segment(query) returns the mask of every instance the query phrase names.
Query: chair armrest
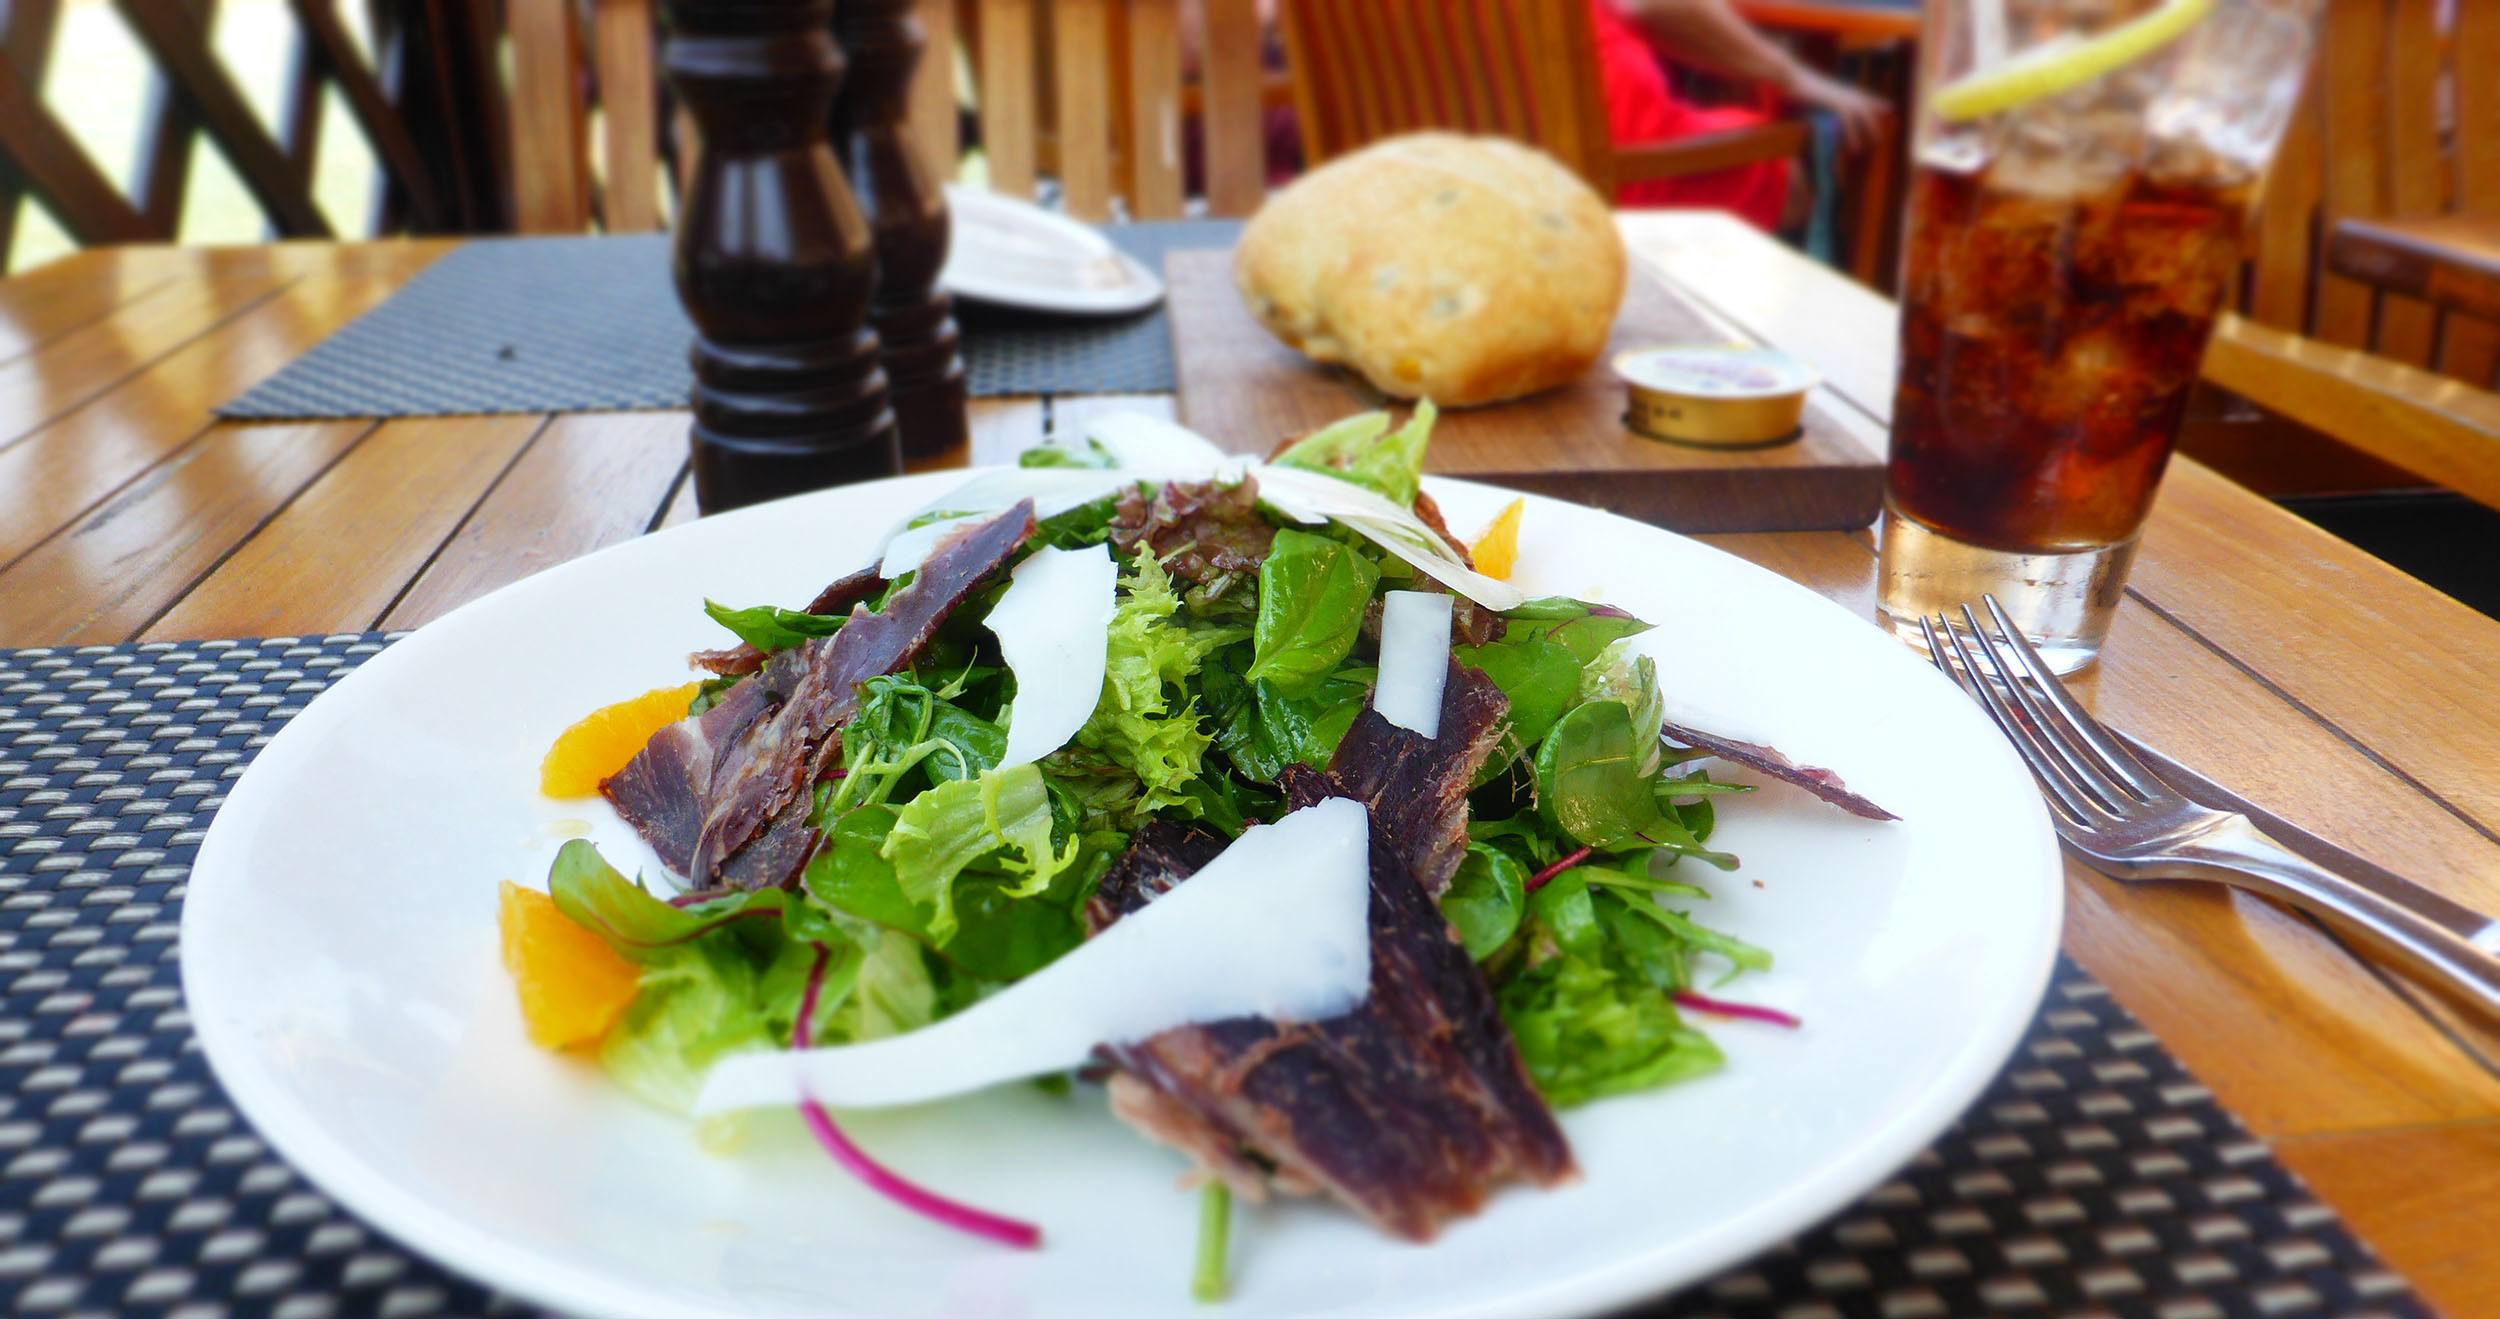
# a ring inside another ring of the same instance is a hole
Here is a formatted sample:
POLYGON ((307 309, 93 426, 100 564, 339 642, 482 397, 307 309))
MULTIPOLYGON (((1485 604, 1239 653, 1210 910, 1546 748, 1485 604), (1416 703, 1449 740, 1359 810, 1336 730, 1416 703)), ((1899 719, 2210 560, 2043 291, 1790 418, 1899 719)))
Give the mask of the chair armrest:
POLYGON ((1705 173, 1760 161, 1795 157, 1805 148, 1810 133, 1802 120, 1784 119, 1757 126, 1698 135, 1665 142, 1619 145, 1613 152, 1615 182, 1624 184, 1705 173))
POLYGON ((2203 365, 2203 377, 2268 409, 2492 507, 2500 508, 2500 395, 2369 354, 2248 322, 2235 314, 2222 316, 2203 365))

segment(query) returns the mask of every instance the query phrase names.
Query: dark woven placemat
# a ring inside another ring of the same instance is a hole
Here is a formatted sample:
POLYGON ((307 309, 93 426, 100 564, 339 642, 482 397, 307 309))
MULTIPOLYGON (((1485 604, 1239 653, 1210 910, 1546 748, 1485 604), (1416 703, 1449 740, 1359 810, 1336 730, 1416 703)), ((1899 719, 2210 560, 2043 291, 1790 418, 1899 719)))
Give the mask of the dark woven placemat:
MULTIPOLYGON (((387 300, 217 411, 238 420, 680 408, 692 383, 686 352, 693 332, 673 292, 666 235, 629 236, 485 239, 466 243, 438 260, 387 300)), ((971 395, 1168 392, 1175 386, 1168 321, 1162 306, 1124 317, 1080 318, 1044 315, 966 302, 957 307, 971 395)), ((1159 274, 1165 252, 1176 248, 1229 246, 1239 232, 1236 221, 1170 221, 1110 226, 1104 231, 1115 244, 1159 274)))
MULTIPOLYGON (((0 1301, 15 1314, 393 1316, 522 1312, 523 1308, 404 1251, 306 1184, 233 1112, 206 1068, 179 997, 176 931, 188 868, 211 815, 256 748, 318 692, 388 642, 373 635, 0 652, 0 1301)), ((2020 1312, 2124 1312, 2163 1316, 2425 1314, 2427 1309, 2085 973, 2065 964, 2021 1049, 1978 1104, 1928 1152, 1859 1203, 1794 1242, 1642 1313, 1923 1316, 2020 1312)))

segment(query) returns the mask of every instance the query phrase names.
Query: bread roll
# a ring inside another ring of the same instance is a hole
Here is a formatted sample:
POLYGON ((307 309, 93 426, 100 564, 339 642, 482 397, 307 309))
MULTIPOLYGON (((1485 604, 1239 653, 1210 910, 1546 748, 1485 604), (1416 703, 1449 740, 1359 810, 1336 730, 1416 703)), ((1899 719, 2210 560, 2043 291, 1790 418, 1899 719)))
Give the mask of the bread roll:
POLYGON ((1458 407, 1520 397, 1575 379, 1601 356, 1625 290, 1626 256, 1607 205, 1554 158, 1507 139, 1428 133, 1389 139, 1331 162, 1271 196, 1247 227, 1236 254, 1235 275, 1248 308, 1279 338, 1318 361, 1348 365, 1386 395, 1458 407))

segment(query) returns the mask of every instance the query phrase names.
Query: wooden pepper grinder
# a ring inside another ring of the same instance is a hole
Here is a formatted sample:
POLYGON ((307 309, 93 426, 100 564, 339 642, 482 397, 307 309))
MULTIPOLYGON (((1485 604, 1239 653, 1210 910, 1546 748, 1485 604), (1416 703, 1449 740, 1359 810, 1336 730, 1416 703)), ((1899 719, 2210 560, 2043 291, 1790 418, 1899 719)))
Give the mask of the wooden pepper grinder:
POLYGON ((836 107, 834 134, 859 201, 870 213, 879 270, 873 317, 908 459, 940 454, 967 441, 966 384, 950 297, 935 287, 947 253, 950 225, 942 187, 913 145, 904 124, 910 80, 923 54, 925 35, 910 0, 842 0, 837 31, 851 67, 836 107))
POLYGON ((870 316, 877 271, 872 237, 828 142, 827 120, 844 68, 832 30, 833 0, 668 0, 665 72, 698 124, 702 148, 674 241, 678 295, 695 325, 692 449, 698 504, 707 513, 835 484, 895 474, 901 469, 896 422, 870 316))

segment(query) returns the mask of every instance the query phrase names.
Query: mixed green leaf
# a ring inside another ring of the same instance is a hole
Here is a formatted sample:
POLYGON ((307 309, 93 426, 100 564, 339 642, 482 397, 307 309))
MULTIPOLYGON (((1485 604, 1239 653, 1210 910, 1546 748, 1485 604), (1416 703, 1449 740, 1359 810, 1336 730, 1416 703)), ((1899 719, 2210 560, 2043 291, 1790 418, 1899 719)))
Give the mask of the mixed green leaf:
MULTIPOLYGON (((1139 826, 1154 819, 1196 821, 1230 836, 1284 811, 1277 783, 1292 765, 1325 767, 1372 698, 1380 595, 1416 583, 1411 567, 1340 526, 1269 525, 1246 493, 1142 484, 1047 519, 1032 543, 1071 549, 1111 542, 1119 568, 1099 701, 1072 740, 1037 762, 1002 768, 1016 684, 981 620, 1004 583, 976 592, 907 669, 862 682, 833 773, 815 785, 811 821, 821 837, 794 888, 662 897, 611 868, 587 842, 566 845, 549 876, 558 908, 639 967, 639 993, 601 1047, 600 1060, 631 1092, 660 1107, 684 1109, 709 1063, 735 1050, 791 1047, 802 993, 816 977, 809 1045, 870 1039, 926 1025, 1048 965, 1084 940, 1083 904, 1139 826)), ((1720 1051, 1677 1012, 1675 996, 1769 963, 1769 955, 1694 918, 1708 895, 1685 860, 1727 871, 1737 858, 1710 847, 1717 798, 1734 791, 1661 743, 1666 699, 1636 640, 1650 625, 1615 609, 1549 596, 1514 607, 1452 654, 1500 688, 1509 704, 1497 747, 1471 787, 1467 851, 1439 904, 1461 946, 1483 968, 1534 1081, 1562 1106, 1699 1075, 1721 1064, 1720 1051)), ((1427 406, 1400 428, 1379 412, 1348 419, 1291 445, 1276 461, 1330 474, 1412 507, 1432 416, 1427 406)), ((846 620, 769 607, 730 609, 706 602, 709 617, 766 654, 837 634, 846 620)), ((1107 450, 1094 445, 1028 453, 1027 466, 1110 466, 1107 450)), ((698 710, 741 679, 706 683, 698 710)))

